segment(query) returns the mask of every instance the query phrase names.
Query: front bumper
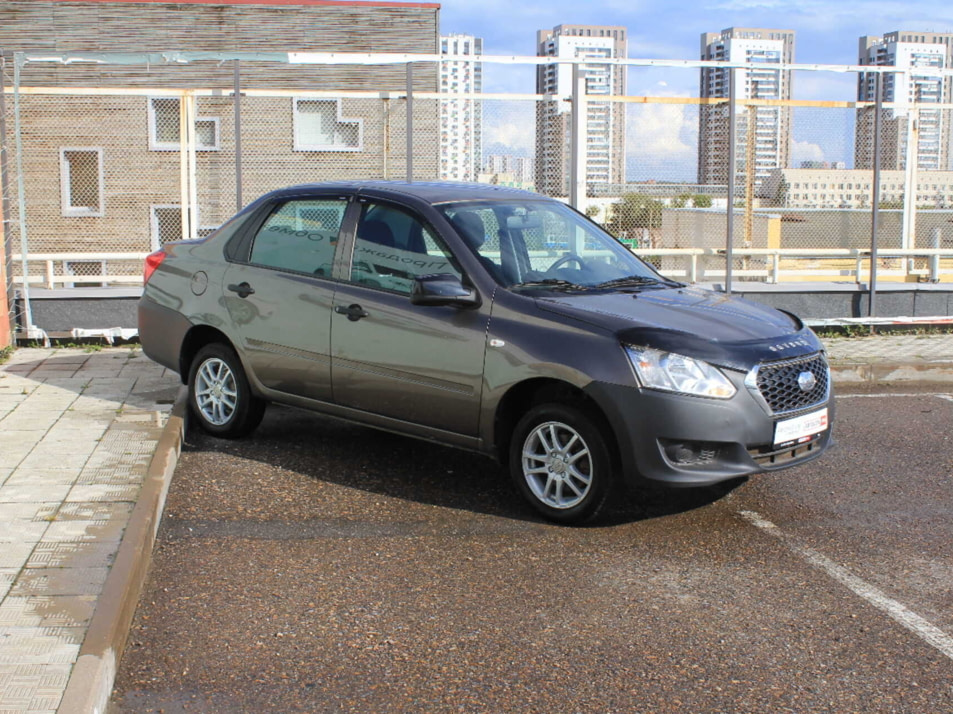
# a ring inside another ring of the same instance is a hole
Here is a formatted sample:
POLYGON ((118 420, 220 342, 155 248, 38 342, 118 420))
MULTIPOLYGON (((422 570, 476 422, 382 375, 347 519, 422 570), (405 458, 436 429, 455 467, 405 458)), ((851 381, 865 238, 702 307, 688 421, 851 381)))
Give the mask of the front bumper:
POLYGON ((817 458, 831 445, 834 402, 831 394, 822 402, 793 414, 773 417, 762 403, 743 385, 743 376, 731 375, 739 391, 729 400, 708 399, 639 388, 596 382, 588 386, 586 391, 602 408, 614 432, 626 478, 630 483, 645 479, 675 486, 701 486, 768 471, 790 467, 817 458), (778 421, 825 408, 828 410, 828 427, 810 442, 779 448, 774 447, 775 425, 778 421))

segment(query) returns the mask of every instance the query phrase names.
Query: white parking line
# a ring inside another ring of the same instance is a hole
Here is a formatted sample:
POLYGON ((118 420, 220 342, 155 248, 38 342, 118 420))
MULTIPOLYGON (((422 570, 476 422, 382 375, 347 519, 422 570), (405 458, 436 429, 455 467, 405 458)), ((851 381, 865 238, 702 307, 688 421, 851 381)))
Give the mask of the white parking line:
POLYGON ((872 605, 884 612, 901 625, 938 650, 948 658, 953 660, 953 637, 938 628, 900 603, 894 600, 818 552, 800 544, 792 537, 754 511, 739 511, 740 515, 751 524, 783 541, 791 550, 815 567, 825 572, 836 581, 845 586, 872 605))

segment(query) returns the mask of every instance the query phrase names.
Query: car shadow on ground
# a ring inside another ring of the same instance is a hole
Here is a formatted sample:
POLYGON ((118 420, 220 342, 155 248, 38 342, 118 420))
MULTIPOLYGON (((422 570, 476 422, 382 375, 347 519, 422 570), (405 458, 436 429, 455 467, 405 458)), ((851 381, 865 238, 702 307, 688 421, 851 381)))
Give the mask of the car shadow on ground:
MULTIPOLYGON (((392 499, 528 522, 545 523, 523 500, 501 465, 485 456, 353 424, 296 409, 270 405, 258 431, 242 440, 223 440, 206 435, 191 419, 185 449, 203 461, 206 454, 210 463, 220 457, 231 459, 233 472, 252 470, 258 479, 273 485, 283 472, 305 477, 314 483, 325 483, 392 499)), ((605 527, 664 517, 705 507, 723 498, 747 479, 739 479, 712 487, 683 489, 647 486, 633 489, 607 506, 600 518, 591 525, 605 527)), ((254 488, 247 483, 236 484, 237 489, 254 488)), ((314 494, 298 494, 313 499, 314 494)))

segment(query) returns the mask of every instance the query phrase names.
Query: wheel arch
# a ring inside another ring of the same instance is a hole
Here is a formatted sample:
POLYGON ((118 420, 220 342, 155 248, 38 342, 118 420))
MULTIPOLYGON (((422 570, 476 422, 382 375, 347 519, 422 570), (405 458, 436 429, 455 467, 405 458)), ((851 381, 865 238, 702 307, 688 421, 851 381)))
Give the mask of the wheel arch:
POLYGON ((189 373, 193 359, 200 349, 209 343, 221 343, 226 345, 237 352, 231 340, 219 329, 206 325, 196 325, 189 330, 183 340, 179 356, 179 374, 183 384, 187 384, 189 373))
POLYGON ((556 403, 576 407, 595 420, 605 438, 614 466, 620 464, 619 442, 608 418, 598 402, 577 386, 559 379, 541 377, 529 379, 514 385, 504 394, 497 406, 493 434, 496 455, 503 465, 507 463, 512 435, 514 429, 524 414, 537 405, 548 403, 556 403))

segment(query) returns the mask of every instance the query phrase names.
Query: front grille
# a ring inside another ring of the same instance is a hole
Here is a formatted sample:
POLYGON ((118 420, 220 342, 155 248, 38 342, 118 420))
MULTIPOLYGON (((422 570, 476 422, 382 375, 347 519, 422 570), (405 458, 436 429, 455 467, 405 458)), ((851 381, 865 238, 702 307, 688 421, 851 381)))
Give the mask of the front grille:
POLYGON ((759 392, 767 404, 772 414, 783 414, 798 411, 826 401, 829 391, 829 368, 823 354, 819 353, 811 356, 778 362, 761 364, 757 369, 756 385, 759 392), (813 374, 815 385, 806 392, 799 386, 799 377, 805 373, 813 374))

